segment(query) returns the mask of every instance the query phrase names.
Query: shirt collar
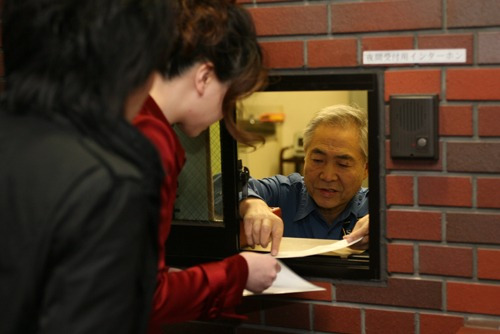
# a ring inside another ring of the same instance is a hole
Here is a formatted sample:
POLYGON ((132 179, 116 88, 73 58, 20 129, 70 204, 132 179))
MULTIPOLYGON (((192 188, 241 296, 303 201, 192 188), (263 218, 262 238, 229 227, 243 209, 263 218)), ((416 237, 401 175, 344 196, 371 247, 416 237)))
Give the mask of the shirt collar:
POLYGON ((303 219, 314 211, 318 209, 318 208, 316 204, 312 198, 308 193, 306 187, 304 186, 301 190, 299 197, 300 200, 299 205, 295 214, 294 221, 298 221, 303 219))
MULTIPOLYGON (((301 190, 299 198, 300 199, 299 206, 294 217, 294 221, 300 221, 306 217, 314 211, 319 209, 317 205, 307 191, 305 185, 301 190)), ((362 207, 363 200, 365 195, 363 194, 366 192, 365 188, 360 188, 357 194, 353 197, 346 207, 341 213, 335 220, 336 222, 340 220, 344 221, 352 215, 357 218, 359 212, 362 207)))

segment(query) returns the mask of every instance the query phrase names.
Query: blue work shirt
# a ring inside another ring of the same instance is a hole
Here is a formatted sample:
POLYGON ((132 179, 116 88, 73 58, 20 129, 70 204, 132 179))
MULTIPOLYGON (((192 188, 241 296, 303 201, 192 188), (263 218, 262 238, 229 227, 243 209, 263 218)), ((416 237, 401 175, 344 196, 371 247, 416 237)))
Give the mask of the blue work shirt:
POLYGON ((318 207, 312 198, 308 193, 302 176, 298 173, 293 173, 288 176, 278 175, 271 177, 260 179, 256 179, 250 178, 248 185, 248 196, 262 198, 270 207, 280 207, 282 212, 282 217, 284 224, 284 237, 291 237, 333 239, 340 240, 346 234, 350 233, 354 227, 358 219, 368 214, 368 188, 361 188, 358 192, 348 204, 344 210, 335 220, 331 225, 327 223, 321 214, 318 207))

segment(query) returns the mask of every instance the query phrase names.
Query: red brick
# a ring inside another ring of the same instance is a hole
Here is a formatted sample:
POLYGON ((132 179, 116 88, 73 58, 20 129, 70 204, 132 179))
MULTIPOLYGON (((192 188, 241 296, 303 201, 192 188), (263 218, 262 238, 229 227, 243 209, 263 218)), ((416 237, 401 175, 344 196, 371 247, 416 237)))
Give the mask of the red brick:
POLYGON ((485 328, 469 327, 462 327, 455 333, 458 334, 500 334, 500 330, 494 329, 485 328))
POLYGON ((272 301, 265 301, 265 306, 266 308, 265 313, 266 325, 300 329, 309 329, 310 327, 309 304, 303 303, 299 303, 272 301))
POLYGON ((327 10, 325 5, 311 5, 309 6, 286 6, 270 7, 250 8, 248 9, 252 16, 256 27, 257 35, 262 36, 289 35, 304 34, 322 34, 327 33, 327 10))
POLYGON ((414 48, 413 43, 413 36, 409 35, 399 36, 367 37, 363 37, 361 42, 363 51, 376 50, 406 50, 414 48))
POLYGON ((277 69, 280 68, 296 68, 304 66, 304 43, 299 41, 290 41, 288 42, 266 42, 260 43, 263 51, 264 59, 264 64, 269 68, 277 69))
POLYGON ((440 1, 428 0, 423 0, 417 1, 408 0, 404 1, 381 1, 346 3, 331 3, 332 23, 332 31, 335 33, 360 32, 371 31, 378 32, 400 30, 412 30, 434 28, 441 28, 442 24, 442 7, 440 1))
POLYGON ((415 317, 414 313, 407 312, 374 310, 368 309, 365 316, 365 334, 376 334, 378 333, 383 334, 389 333, 394 334, 402 333, 400 334, 406 334, 415 333, 415 317))
POLYGON ((422 176, 418 178, 418 201, 419 205, 446 206, 469 207, 472 205, 472 183, 470 177, 460 177, 422 176))
POLYGON ((387 220, 387 238, 392 239, 426 240, 431 241, 441 241, 441 213, 435 212, 412 211, 392 210, 388 210, 386 218, 387 220))
POLYGON ((500 238, 497 237, 500 235, 500 214, 470 213, 466 212, 446 213, 446 238, 448 242, 473 243, 500 244, 500 238))
POLYGON ((496 315, 500 315, 500 285, 469 283, 447 282, 446 286, 447 290, 447 309, 450 311, 496 315))
POLYGON ((439 35, 423 35, 419 36, 418 41, 418 49, 450 49, 461 48, 466 49, 466 60, 465 64, 472 64, 473 58, 473 34, 441 34, 439 35))
POLYGON ((500 208, 500 178, 477 178, 477 206, 481 208, 500 208))
POLYGON ((480 136, 500 136, 500 106, 479 106, 479 117, 478 128, 480 136))
POLYGON ((328 301, 332 301, 332 284, 327 282, 319 282, 311 281, 311 283, 322 287, 326 289, 323 291, 318 291, 299 293, 294 293, 283 295, 283 298, 303 299, 305 300, 328 301))
POLYGON ((459 328, 463 325, 464 321, 462 317, 443 314, 432 314, 420 313, 420 334, 433 334, 437 333, 442 334, 455 334, 459 328))
POLYGON ((447 276, 453 276, 472 277, 472 270, 473 261, 472 248, 422 245, 419 248, 419 272, 422 274, 427 274, 447 276))
POLYGON ((447 170, 450 172, 477 172, 500 173, 500 142, 447 142, 447 170))
POLYGON ((441 106, 439 113, 439 134, 443 136, 473 136, 472 121, 472 106, 467 105, 465 106, 441 106))
POLYGON ((361 312, 359 308, 333 306, 327 305, 314 305, 314 330, 316 331, 340 333, 361 333, 361 312))
POLYGON ((387 259, 388 271, 392 273, 397 273, 395 272, 404 273, 413 273, 413 264, 414 266, 413 257, 413 245, 393 244, 387 244, 387 259))
POLYGON ((397 94, 441 94, 441 70, 410 70, 392 71, 390 70, 385 72, 385 101, 389 101, 389 96, 397 94))
POLYGON ((481 64, 496 64, 500 63, 500 32, 480 32, 478 35, 478 62, 481 64))
POLYGON ((400 204, 403 205, 413 205, 413 176, 392 175, 388 175, 386 178, 386 200, 388 205, 400 204))
POLYGON ((500 25, 500 15, 497 14, 500 12, 500 2, 497 0, 483 0, 479 1, 471 0, 447 0, 447 26, 457 28, 472 27, 496 26, 500 25))
POLYGON ((500 249, 483 249, 479 248, 477 252, 477 264, 478 278, 485 279, 500 280, 500 249))
POLYGON ((353 67, 358 65, 357 58, 357 43, 356 39, 332 39, 330 40, 316 40, 308 41, 307 45, 308 53, 308 66, 312 68, 317 67, 353 67))
MULTIPOLYGON (((390 141, 388 139, 386 142, 386 166, 385 166, 387 170, 419 170, 436 171, 440 171, 443 169, 442 162, 442 158, 440 154, 438 160, 426 159, 415 160, 401 159, 391 159, 390 141)), ((442 152, 442 145, 440 142, 440 152, 442 152)))
POLYGON ((387 286, 371 286, 351 284, 336 284, 336 291, 337 301, 342 302, 350 302, 367 304, 386 305, 405 307, 410 307, 434 309, 441 309, 442 305, 441 292, 441 282, 419 278, 399 279, 401 278, 389 278, 387 281, 387 286))
POLYGON ((449 69, 447 72, 446 87, 447 85, 446 98, 449 100, 500 100, 500 91, 498 88, 500 85, 500 69, 493 69, 479 68, 477 69, 449 69))

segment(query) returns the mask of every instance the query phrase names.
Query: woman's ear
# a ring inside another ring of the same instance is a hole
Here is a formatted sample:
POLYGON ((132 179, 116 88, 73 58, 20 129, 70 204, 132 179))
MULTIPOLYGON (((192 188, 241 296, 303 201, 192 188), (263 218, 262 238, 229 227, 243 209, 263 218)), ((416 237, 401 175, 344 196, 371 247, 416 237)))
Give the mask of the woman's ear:
POLYGON ((207 86, 211 81, 214 75, 214 67, 212 63, 208 62, 203 62, 205 63, 199 63, 198 67, 195 73, 195 86, 197 91, 199 95, 203 95, 205 91, 207 86))

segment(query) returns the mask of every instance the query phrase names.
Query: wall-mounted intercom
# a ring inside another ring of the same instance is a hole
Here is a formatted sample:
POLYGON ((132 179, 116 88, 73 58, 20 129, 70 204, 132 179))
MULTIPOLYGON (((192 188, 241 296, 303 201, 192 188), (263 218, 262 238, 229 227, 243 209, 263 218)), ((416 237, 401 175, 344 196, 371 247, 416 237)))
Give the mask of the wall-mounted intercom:
POLYGON ((439 155, 438 128, 438 95, 395 95, 390 97, 390 132, 391 154, 391 158, 422 159, 438 159, 439 155))

